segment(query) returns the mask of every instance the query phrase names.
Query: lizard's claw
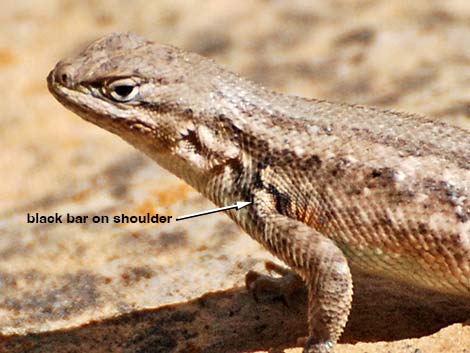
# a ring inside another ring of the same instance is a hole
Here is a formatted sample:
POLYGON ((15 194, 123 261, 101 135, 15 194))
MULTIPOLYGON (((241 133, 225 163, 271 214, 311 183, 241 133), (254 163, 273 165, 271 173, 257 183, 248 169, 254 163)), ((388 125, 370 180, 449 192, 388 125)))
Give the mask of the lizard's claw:
POLYGON ((299 295, 306 299, 307 290, 300 276, 291 270, 269 261, 265 263, 265 267, 270 272, 274 272, 282 277, 274 277, 262 274, 255 271, 250 271, 246 274, 245 281, 247 290, 252 293, 253 296, 256 301, 264 301, 281 300, 286 306, 291 307, 293 303, 298 302, 299 295))

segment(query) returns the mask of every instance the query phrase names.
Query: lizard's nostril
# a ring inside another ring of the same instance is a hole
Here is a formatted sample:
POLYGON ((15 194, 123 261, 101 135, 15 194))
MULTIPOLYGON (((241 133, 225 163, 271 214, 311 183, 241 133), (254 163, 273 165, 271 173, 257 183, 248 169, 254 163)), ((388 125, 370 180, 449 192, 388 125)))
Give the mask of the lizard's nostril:
POLYGON ((56 66, 55 73, 55 80, 60 84, 67 87, 71 87, 73 84, 73 77, 71 67, 70 65, 59 64, 56 66))

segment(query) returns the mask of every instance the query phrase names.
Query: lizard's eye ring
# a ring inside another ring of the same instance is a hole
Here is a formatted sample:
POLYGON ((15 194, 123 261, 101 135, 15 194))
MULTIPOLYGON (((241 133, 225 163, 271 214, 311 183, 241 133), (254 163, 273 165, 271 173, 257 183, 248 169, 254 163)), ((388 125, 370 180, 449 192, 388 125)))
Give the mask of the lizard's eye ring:
POLYGON ((111 82, 106 85, 106 92, 109 97, 114 100, 120 102, 128 102, 134 100, 138 96, 140 87, 136 81, 130 78, 121 79, 117 80, 111 82))

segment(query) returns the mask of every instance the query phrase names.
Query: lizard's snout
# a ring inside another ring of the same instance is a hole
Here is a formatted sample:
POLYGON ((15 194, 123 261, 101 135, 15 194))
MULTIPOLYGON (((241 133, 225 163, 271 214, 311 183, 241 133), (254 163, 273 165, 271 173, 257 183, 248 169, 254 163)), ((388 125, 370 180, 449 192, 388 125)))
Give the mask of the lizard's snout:
POLYGON ((72 88, 74 84, 74 71, 71 65, 63 62, 59 62, 53 70, 49 73, 48 80, 49 84, 54 82, 60 85, 68 88, 72 88))

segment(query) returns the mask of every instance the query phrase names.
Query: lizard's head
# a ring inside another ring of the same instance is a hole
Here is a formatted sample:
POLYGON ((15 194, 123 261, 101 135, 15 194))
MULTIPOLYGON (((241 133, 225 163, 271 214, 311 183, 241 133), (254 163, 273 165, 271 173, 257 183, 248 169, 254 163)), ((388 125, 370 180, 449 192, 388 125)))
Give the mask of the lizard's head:
POLYGON ((76 56, 60 61, 48 76, 48 87, 52 94, 64 105, 85 119, 126 139, 133 138, 127 134, 149 133, 154 134, 164 142, 169 139, 174 140, 181 129, 192 122, 186 116, 203 109, 202 101, 207 102, 211 95, 206 74, 202 68, 211 69, 211 65, 204 65, 204 61, 211 62, 193 53, 186 53, 172 46, 154 43, 132 33, 113 33, 97 40, 76 56))
POLYGON ((106 36, 94 42, 76 56, 60 61, 48 76, 48 87, 52 94, 65 106, 87 120, 118 135, 153 157, 158 159, 160 155, 178 154, 188 160, 201 161, 204 157, 199 155, 204 138, 211 143, 220 136, 213 136, 203 127, 211 124, 210 119, 215 113, 208 110, 220 108, 216 82, 222 69, 214 63, 196 54, 188 53, 171 46, 154 43, 134 34, 115 33, 106 36))

